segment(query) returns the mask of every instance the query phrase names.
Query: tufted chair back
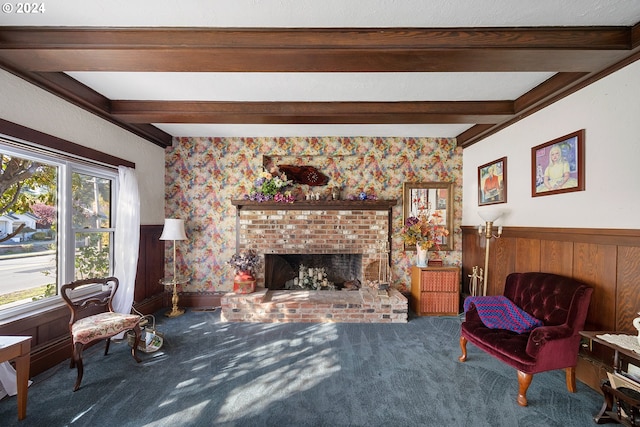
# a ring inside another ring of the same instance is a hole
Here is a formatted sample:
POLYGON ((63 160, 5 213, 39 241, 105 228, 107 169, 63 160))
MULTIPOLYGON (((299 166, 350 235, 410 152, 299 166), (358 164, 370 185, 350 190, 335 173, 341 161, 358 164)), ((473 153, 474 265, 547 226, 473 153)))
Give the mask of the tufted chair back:
POLYGON ((506 279, 504 295, 525 311, 544 322, 545 326, 556 326, 565 324, 582 326, 586 317, 588 306, 580 305, 579 301, 584 297, 585 292, 590 292, 590 288, 585 284, 574 279, 550 273, 532 272, 512 273, 506 279), (580 310, 581 306, 585 309, 580 310))

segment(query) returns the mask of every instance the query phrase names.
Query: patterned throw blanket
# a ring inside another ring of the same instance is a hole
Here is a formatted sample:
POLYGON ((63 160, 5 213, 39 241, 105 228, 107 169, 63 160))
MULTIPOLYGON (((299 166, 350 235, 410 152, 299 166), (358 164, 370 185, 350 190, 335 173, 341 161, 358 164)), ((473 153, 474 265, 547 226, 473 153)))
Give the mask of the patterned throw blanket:
POLYGON ((519 333, 529 332, 535 328, 543 325, 542 321, 532 316, 517 306, 510 300, 503 296, 477 296, 475 297, 467 297, 464 302, 464 311, 467 312, 472 305, 476 307, 479 316, 484 325, 492 329, 504 329, 519 333))

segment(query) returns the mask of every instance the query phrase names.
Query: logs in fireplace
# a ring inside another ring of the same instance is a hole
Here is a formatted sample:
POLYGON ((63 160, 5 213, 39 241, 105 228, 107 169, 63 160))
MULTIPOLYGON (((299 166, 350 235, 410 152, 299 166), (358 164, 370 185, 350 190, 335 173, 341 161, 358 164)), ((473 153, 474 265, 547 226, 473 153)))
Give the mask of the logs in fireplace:
POLYGON ((311 275, 320 274, 324 272, 326 276, 314 278, 316 282, 326 278, 326 282, 330 282, 331 286, 323 286, 323 289, 358 289, 361 281, 362 259, 362 254, 265 254, 265 287, 272 290, 293 289, 305 289, 301 282, 303 277, 307 278, 311 275))

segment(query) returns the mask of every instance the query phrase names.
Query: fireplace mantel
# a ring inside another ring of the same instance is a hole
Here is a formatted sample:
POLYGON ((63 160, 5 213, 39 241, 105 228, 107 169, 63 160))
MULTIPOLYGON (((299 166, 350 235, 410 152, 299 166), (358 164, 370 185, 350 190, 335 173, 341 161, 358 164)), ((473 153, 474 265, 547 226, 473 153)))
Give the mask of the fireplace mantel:
POLYGON ((296 201, 292 203, 270 202, 261 202, 246 200, 231 200, 231 202, 239 210, 243 209, 250 210, 388 210, 397 204, 397 200, 340 200, 296 201))

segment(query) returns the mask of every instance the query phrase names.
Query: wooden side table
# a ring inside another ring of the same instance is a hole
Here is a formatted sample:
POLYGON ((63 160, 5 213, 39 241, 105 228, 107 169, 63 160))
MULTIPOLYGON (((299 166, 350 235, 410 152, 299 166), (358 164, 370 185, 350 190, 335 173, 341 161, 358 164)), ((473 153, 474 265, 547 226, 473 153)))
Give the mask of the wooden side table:
POLYGON ((0 336, 0 362, 15 360, 15 365, 17 380, 17 391, 18 419, 22 420, 26 417, 27 401, 28 386, 30 363, 30 350, 32 337, 28 336, 0 336))
MULTIPOLYGON (((621 399, 635 406, 639 403, 634 401, 630 397, 626 396, 619 392, 610 385, 607 380, 600 386, 605 400, 599 413, 594 416, 594 421, 598 424, 603 424, 615 422, 631 426, 636 425, 626 419, 621 419, 618 415, 617 411, 613 410, 614 400, 618 406, 621 399)), ((619 332, 603 331, 581 331, 580 335, 588 339, 590 343, 595 342, 614 350, 614 358, 612 366, 614 373, 622 373, 622 357, 638 362, 640 362, 640 355, 631 349, 620 346, 605 340, 598 336, 608 334, 620 334, 619 332)))
POLYGON ((459 281, 460 271, 458 267, 421 267, 413 266, 411 276, 411 306, 413 311, 419 316, 428 315, 457 315, 459 311, 459 299, 460 285, 459 281))

